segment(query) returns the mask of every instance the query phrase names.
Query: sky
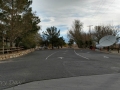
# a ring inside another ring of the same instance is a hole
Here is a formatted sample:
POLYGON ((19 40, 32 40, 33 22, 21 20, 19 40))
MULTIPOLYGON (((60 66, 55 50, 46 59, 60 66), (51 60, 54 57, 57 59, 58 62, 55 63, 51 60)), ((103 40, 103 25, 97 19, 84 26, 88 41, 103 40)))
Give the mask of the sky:
POLYGON ((60 35, 64 37, 65 41, 68 41, 67 34, 68 30, 71 29, 74 20, 80 20, 83 24, 83 31, 87 32, 89 29, 88 25, 89 26, 92 25, 91 28, 92 29, 95 27, 93 26, 102 25, 108 25, 110 24, 115 26, 115 27, 120 25, 120 0, 33 0, 33 2, 31 6, 34 12, 35 10, 36 14, 41 20, 40 24, 39 24, 41 27, 40 34, 43 31, 45 31, 47 27, 55 26, 59 30, 60 28, 60 35))

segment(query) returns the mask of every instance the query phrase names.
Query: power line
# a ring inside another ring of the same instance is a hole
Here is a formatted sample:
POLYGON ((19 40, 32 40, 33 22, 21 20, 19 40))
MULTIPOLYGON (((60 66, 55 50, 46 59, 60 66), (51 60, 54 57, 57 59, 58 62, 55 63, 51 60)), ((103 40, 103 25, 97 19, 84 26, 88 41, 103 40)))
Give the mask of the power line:
POLYGON ((109 8, 110 7, 114 4, 115 0, 110 1, 108 5, 107 2, 108 4, 107 0, 101 0, 103 1, 99 2, 99 6, 95 8, 98 8, 94 10, 96 11, 92 14, 94 15, 91 15, 91 17, 95 16, 96 17, 92 18, 89 19, 93 20, 97 22, 97 24, 101 22, 98 22, 98 18, 99 20, 103 21, 100 19, 102 19, 102 15, 103 17, 104 19, 105 15, 104 17, 103 14, 104 14, 108 11, 106 10, 110 11, 108 10, 109 8), (103 9, 103 11, 99 11, 102 9, 103 9), (99 16, 97 19, 98 14, 99 16))
MULTIPOLYGON (((102 9, 105 4, 106 4, 106 0, 102 0, 97 3, 98 4, 97 7, 93 7, 95 8, 94 11, 95 9, 94 13, 89 17, 94 17, 95 15, 95 17, 99 14, 101 7, 102 9)), ((91 22, 93 19, 94 18, 90 18, 91 22)))
MULTIPOLYGON (((103 9, 105 10, 101 13, 103 14, 100 14, 99 18, 96 19, 96 21, 101 18, 104 13, 107 12, 108 8, 109 10, 109 6, 110 8, 115 1, 116 0, 114 0, 110 3, 110 5, 103 9)), ((96 16, 95 15, 95 17, 96 17, 96 16)))
POLYGON ((101 0, 103 1, 99 2, 98 7, 97 6, 94 12, 91 16, 96 16, 99 12, 101 8, 102 8, 106 1, 107 0, 101 0))

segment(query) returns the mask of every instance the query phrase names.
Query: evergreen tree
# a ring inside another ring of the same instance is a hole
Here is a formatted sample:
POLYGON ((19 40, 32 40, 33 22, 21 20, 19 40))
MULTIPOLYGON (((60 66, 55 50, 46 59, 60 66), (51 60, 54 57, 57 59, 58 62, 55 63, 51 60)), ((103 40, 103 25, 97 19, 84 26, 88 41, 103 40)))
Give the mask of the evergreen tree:
POLYGON ((0 0, 0 25, 2 22, 2 26, 3 25, 7 28, 3 29, 6 30, 6 37, 9 39, 11 48, 13 46, 13 42, 14 43, 20 44, 18 43, 22 41, 20 40, 23 40, 24 37, 28 36, 32 33, 36 34, 40 28, 37 24, 41 21, 40 20, 35 14, 35 13, 32 12, 32 8, 29 6, 33 3, 32 2, 31 0, 0 0))
POLYGON ((54 27, 47 28, 45 32, 42 33, 47 37, 48 41, 52 44, 52 50, 55 45, 56 47, 58 43, 58 39, 60 35, 60 30, 57 31, 57 28, 53 26, 54 27))

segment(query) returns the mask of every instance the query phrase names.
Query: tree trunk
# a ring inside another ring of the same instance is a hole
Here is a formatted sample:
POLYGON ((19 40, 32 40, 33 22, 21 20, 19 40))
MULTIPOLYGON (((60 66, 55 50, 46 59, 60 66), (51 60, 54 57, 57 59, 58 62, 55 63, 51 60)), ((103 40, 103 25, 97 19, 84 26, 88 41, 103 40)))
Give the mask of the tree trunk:
POLYGON ((53 41, 52 44, 52 50, 54 48, 53 45, 53 41))
POLYGON ((10 47, 13 47, 13 43, 14 42, 10 41, 10 47))
POLYGON ((118 50, 118 54, 120 49, 120 45, 119 43, 118 50))

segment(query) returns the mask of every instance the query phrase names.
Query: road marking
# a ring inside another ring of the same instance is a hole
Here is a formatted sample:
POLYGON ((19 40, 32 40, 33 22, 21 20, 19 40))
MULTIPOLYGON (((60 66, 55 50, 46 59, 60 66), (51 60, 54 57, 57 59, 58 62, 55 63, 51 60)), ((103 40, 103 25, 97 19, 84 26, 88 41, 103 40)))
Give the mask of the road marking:
POLYGON ((67 50, 63 52, 68 52, 68 50, 67 50))
POLYGON ((55 52, 51 54, 46 58, 47 61, 48 58, 58 52, 55 52))
POLYGON ((75 52, 75 51, 74 49, 75 54, 81 57, 89 60, 89 58, 83 56, 75 52))
POLYGON ((108 58, 110 57, 104 56, 104 58, 108 58))
POLYGON ((63 59, 65 57, 59 57, 57 58, 63 59))

